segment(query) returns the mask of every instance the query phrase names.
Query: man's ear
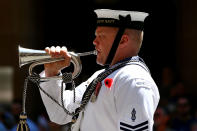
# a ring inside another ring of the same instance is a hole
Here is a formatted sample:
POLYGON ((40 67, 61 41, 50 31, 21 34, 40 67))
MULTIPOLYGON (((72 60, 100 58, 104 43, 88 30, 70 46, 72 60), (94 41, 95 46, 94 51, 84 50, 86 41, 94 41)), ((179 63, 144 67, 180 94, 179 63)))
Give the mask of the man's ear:
POLYGON ((119 45, 121 48, 125 47, 128 43, 129 40, 128 35, 124 34, 123 34, 119 45))

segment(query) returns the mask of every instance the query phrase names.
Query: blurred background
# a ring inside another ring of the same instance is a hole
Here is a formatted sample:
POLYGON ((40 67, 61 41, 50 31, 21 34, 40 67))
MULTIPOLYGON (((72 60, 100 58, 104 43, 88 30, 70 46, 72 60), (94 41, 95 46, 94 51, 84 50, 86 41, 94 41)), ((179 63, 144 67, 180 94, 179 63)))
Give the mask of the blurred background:
MULTIPOLYGON (((141 11, 147 12, 150 14, 145 23, 144 38, 143 45, 139 55, 143 58, 150 69, 151 73, 159 88, 161 99, 154 118, 155 120, 154 131, 197 131, 197 108, 196 104, 197 86, 196 78, 197 70, 197 40, 197 36, 196 32, 197 28, 197 0, 162 0, 158 1, 154 0, 105 0, 69 1, 61 0, 57 1, 43 0, 1 0, 0 3, 0 131, 15 130, 19 115, 21 111, 21 104, 24 80, 28 75, 28 65, 19 68, 18 53, 18 45, 27 48, 43 50, 46 46, 67 46, 68 50, 78 52, 90 51, 94 49, 92 42, 94 38, 95 22, 95 15, 92 10, 99 8, 104 8, 128 10, 141 11)), ((49 121, 39 93, 38 88, 34 84, 30 83, 27 93, 27 104, 26 106, 29 119, 28 120, 30 127, 33 131, 42 130, 40 131, 61 130, 65 129, 64 126, 57 125, 49 121)), ((82 81, 86 80, 95 71, 102 68, 95 63, 95 56, 81 57, 83 69, 79 77, 75 80, 77 85, 82 81)), ((35 70, 39 72, 43 70, 42 65, 35 70)))

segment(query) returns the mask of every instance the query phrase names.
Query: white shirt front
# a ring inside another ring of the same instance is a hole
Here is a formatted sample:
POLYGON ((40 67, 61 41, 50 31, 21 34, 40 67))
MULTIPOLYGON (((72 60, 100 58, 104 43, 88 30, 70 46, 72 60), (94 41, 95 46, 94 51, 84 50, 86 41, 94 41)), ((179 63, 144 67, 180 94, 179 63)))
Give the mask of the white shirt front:
MULTIPOLYGON (((153 119, 154 113, 158 104, 159 100, 159 93, 156 85, 149 72, 145 69, 146 67, 142 64, 138 63, 136 64, 131 64, 123 67, 115 71, 102 81, 102 85, 96 101, 88 103, 85 109, 80 115, 79 119, 73 127, 73 131, 77 131, 79 127, 81 131, 126 131, 143 130, 147 130, 151 131, 154 123, 153 119), (105 82, 106 79, 112 79, 112 84, 109 88, 105 82)), ((64 110, 53 101, 49 98, 41 91, 41 95, 48 114, 51 121, 52 121, 58 124, 65 124, 71 121, 71 116, 65 114, 64 110)), ((63 98, 65 107, 71 112, 75 110, 80 105, 81 99, 87 87, 95 77, 103 71, 103 70, 98 71, 91 77, 76 88, 76 101, 77 102, 73 103, 73 92, 68 90, 64 91, 63 98)), ((61 81, 56 81, 55 80, 41 83, 41 87, 53 97, 61 104, 60 92, 61 86, 61 81)))

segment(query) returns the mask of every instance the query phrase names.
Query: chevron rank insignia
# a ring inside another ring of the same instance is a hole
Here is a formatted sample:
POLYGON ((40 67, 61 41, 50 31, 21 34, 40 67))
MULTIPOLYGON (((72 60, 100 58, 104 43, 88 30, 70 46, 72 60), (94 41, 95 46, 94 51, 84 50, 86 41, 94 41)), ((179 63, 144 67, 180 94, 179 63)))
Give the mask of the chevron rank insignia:
POLYGON ((148 129, 148 121, 146 121, 139 124, 135 125, 127 124, 129 123, 120 122, 120 130, 123 131, 147 131, 148 129))

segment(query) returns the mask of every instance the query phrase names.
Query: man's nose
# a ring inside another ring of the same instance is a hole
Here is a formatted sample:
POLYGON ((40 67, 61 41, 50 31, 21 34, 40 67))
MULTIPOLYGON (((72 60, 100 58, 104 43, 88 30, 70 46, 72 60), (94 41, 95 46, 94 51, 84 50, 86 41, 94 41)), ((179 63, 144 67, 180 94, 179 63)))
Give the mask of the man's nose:
POLYGON ((95 45, 95 47, 98 43, 97 39, 96 37, 93 41, 93 45, 95 45))

